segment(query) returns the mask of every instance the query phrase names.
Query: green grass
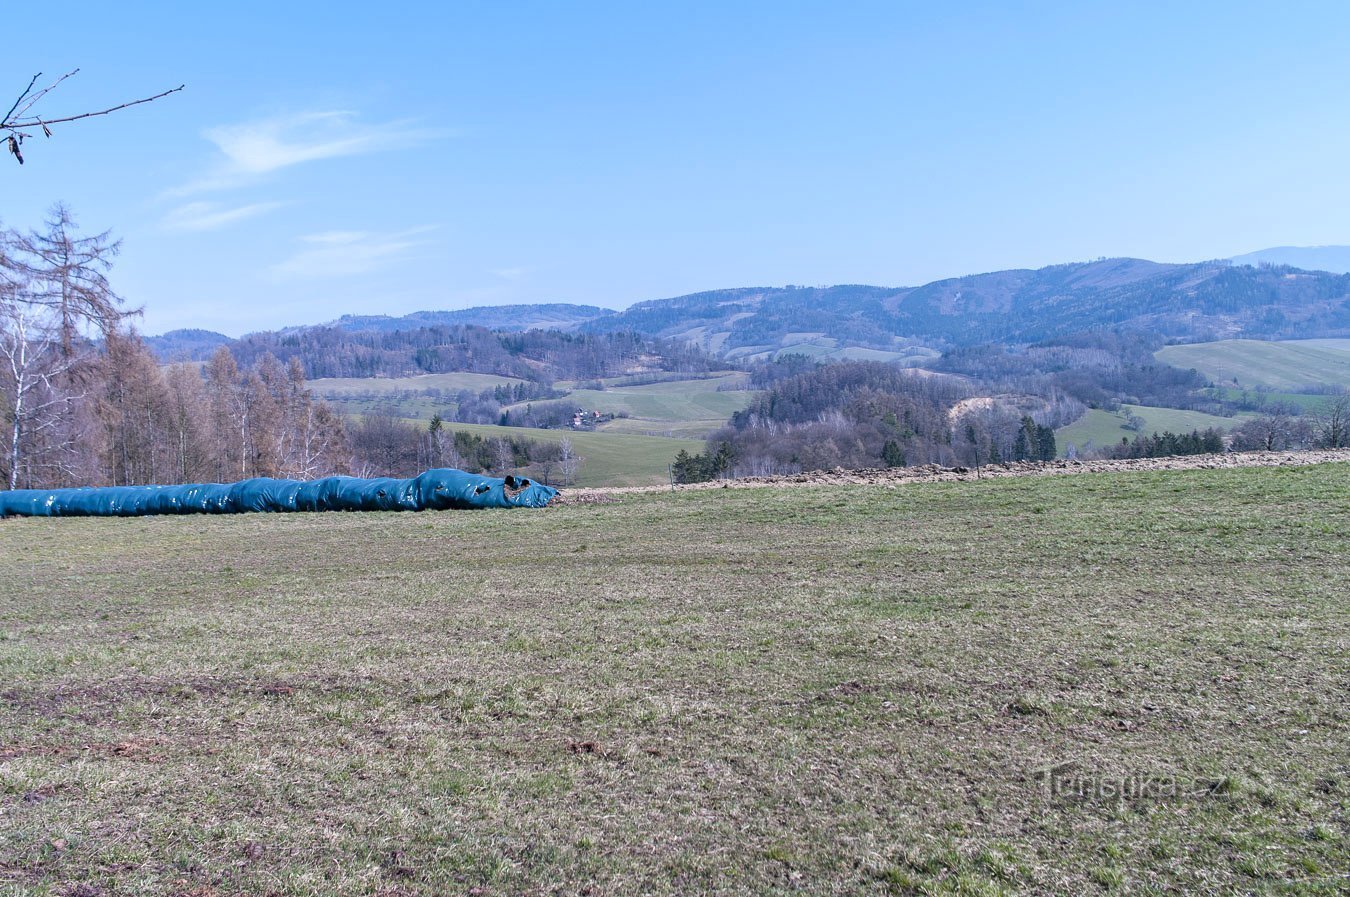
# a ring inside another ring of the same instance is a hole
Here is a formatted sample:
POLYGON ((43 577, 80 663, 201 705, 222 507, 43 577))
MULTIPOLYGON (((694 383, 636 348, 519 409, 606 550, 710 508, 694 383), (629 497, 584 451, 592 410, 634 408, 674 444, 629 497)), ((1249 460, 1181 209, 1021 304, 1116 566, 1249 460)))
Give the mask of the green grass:
POLYGON ((1150 433, 1168 431, 1176 433, 1213 428, 1229 430, 1252 416, 1249 412, 1228 417, 1189 410, 1137 405, 1121 404, 1121 410, 1125 413, 1137 416, 1145 421, 1145 429, 1150 433))
POLYGON ((513 385, 524 381, 497 375, 462 372, 395 378, 327 378, 308 381, 309 388, 329 402, 338 413, 349 416, 360 416, 378 412, 410 420, 428 421, 436 414, 445 415, 456 406, 455 397, 458 392, 468 390, 476 394, 500 385, 513 385))
POLYGON ((727 424, 727 419, 718 420, 714 419, 673 422, 655 421, 639 418, 617 418, 599 425, 599 433, 629 433, 652 436, 658 436, 697 440, 701 442, 713 431, 727 424))
POLYGON ((499 385, 512 385, 523 382, 519 379, 489 374, 454 372, 395 378, 374 377, 370 378, 325 378, 308 381, 307 386, 320 396, 338 396, 369 393, 425 392, 433 389, 443 391, 449 400, 459 391, 468 390, 478 393, 499 385))
POLYGON ((1254 415, 1248 412, 1226 417, 1194 411, 1138 405, 1122 405, 1119 412, 1091 409, 1075 422, 1056 430, 1056 440, 1060 455, 1064 454, 1070 444, 1083 451, 1119 444, 1122 438, 1134 439, 1138 436, 1165 432, 1184 433, 1213 427, 1227 432, 1254 415), (1144 426, 1137 431, 1126 429, 1127 416, 1132 414, 1144 419, 1144 426))
POLYGON ((565 400, 587 410, 596 410, 613 414, 628 414, 628 418, 604 425, 604 430, 662 435, 677 435, 699 439, 725 424, 732 414, 745 408, 758 393, 746 390, 727 390, 721 388, 744 383, 747 375, 734 373, 710 379, 670 381, 638 386, 612 387, 603 390, 573 389, 565 400))
POLYGON ((1299 408, 1302 413, 1317 413, 1325 407, 1332 397, 1327 395, 1270 391, 1261 392, 1233 387, 1215 387, 1203 391, 1222 401, 1241 402, 1264 402, 1266 406, 1273 405, 1291 405, 1299 408))
POLYGON ((877 349, 855 346, 840 347, 835 338, 819 337, 795 343, 790 334, 782 340, 780 346, 752 347, 740 347, 728 353, 728 357, 750 360, 768 361, 790 355, 804 355, 822 362, 845 360, 865 360, 887 362, 906 360, 913 364, 938 357, 939 353, 931 350, 919 351, 912 349, 901 351, 877 349))
POLYGON ((1350 576, 1350 466, 1162 472, 876 487, 716 490, 625 497, 621 503, 527 511, 3 521, 0 535, 0 893, 198 895, 695 894, 1343 893, 1345 884, 1350 610, 1340 587, 1350 576), (1081 799, 1046 792, 1039 770, 1066 762, 1097 789, 1081 799), (1106 795, 1111 782, 1173 780, 1177 794, 1106 795))
POLYGON ((1350 339, 1281 341, 1229 340, 1198 344, 1166 346, 1154 354, 1159 360, 1182 369, 1194 368, 1219 386, 1250 387, 1264 385, 1277 390, 1293 390, 1319 385, 1336 385, 1350 387, 1350 339))
POLYGON ((337 413, 351 417, 357 417, 378 413, 387 414, 408 420, 427 422, 436 414, 446 417, 456 407, 456 403, 448 398, 425 395, 391 395, 375 398, 350 394, 337 394, 324 397, 337 413))
POLYGON ((671 438, 615 432, 548 430, 448 423, 446 429, 467 431, 485 437, 510 437, 555 442, 563 438, 570 438, 577 453, 585 459, 579 471, 576 486, 602 486, 660 485, 669 482, 668 466, 681 449, 698 454, 706 449, 702 439, 671 438))
MULTIPOLYGON (((694 454, 705 450, 704 436, 726 423, 728 417, 751 401, 755 392, 739 390, 718 391, 720 386, 743 382, 745 374, 732 373, 712 379, 670 381, 638 386, 615 386, 602 390, 573 390, 566 400, 584 408, 631 415, 608 422, 598 431, 544 430, 452 423, 446 427, 492 437, 523 437, 550 443, 569 437, 584 460, 575 485, 586 486, 655 485, 669 482, 668 466, 682 448, 694 454)), ((503 383, 520 382, 492 375, 458 373, 404 378, 378 378, 310 381, 315 391, 326 395, 340 413, 356 416, 381 411, 411 420, 426 421, 438 413, 448 417, 454 405, 453 392, 461 388, 479 391, 503 383), (424 393, 431 388, 444 391, 440 397, 424 393), (409 390, 424 390, 420 394, 408 395, 409 390)))
MULTIPOLYGON (((569 393, 561 400, 586 409, 628 415, 601 428, 612 432, 700 439, 724 425, 732 414, 746 407, 758 393, 753 391, 723 388, 744 383, 748 375, 731 371, 720 376, 693 380, 675 380, 635 386, 622 385, 625 378, 610 378, 604 390, 576 389, 573 383, 561 380, 556 387, 569 393)), ((411 420, 428 421, 436 413, 446 416, 455 407, 454 393, 466 389, 477 393, 498 385, 522 382, 508 378, 485 374, 457 373, 401 378, 352 378, 309 381, 312 390, 328 399, 341 414, 362 415, 380 411, 411 420)))

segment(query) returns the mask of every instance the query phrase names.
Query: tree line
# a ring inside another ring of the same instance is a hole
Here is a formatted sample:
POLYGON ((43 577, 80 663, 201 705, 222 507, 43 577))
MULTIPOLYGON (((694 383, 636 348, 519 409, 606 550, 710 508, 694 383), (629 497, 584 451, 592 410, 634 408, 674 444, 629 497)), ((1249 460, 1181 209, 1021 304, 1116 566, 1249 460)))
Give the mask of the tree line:
MULTIPOLYGON (((926 377, 892 365, 876 362, 843 362, 816 366, 782 378, 760 373, 759 379, 772 385, 708 439, 710 457, 719 458, 717 475, 746 476, 792 473, 807 470, 905 465, 947 461, 953 458, 947 412, 968 394, 963 386, 951 378, 926 377)), ((707 471, 703 456, 694 456, 692 471, 707 471)), ((799 359, 787 359, 783 366, 801 370, 799 359)))
POLYGON ((299 354, 282 359, 267 351, 246 353, 241 360, 234 347, 219 346, 207 361, 163 365, 130 325, 138 312, 112 290, 107 277, 119 245, 106 234, 81 235, 68 208, 56 206, 38 231, 0 230, 0 417, 4 422, 0 485, 11 489, 233 480, 263 476, 304 479, 333 474, 408 475, 430 466, 455 466, 472 471, 536 470, 572 479, 582 462, 569 443, 549 445, 526 439, 491 440, 463 433, 446 434, 438 419, 429 430, 375 416, 347 422, 306 386, 307 372, 299 354))
POLYGON ((553 379, 590 379, 623 375, 636 368, 695 374, 723 368, 727 365, 690 344, 629 332, 583 333, 537 330, 522 332, 493 331, 477 325, 430 325, 397 330, 354 331, 334 326, 305 327, 293 330, 249 334, 229 344, 240 364, 251 365, 267 353, 286 363, 297 358, 310 379, 337 378, 398 377, 432 373, 469 372, 501 375, 541 384, 546 392, 553 379))
POLYGON ((1179 369, 1156 361, 1152 353, 1164 344, 1159 335, 1129 330, 1101 330, 1068 335, 1034 345, 1016 346, 995 343, 953 348, 935 363, 935 369, 973 378, 989 393, 1016 392, 1044 395, 1057 391, 1081 403, 1082 407, 1116 411, 1122 403, 1184 408, 1220 413, 1221 409, 1212 396, 1199 392, 1207 383, 1196 371, 1179 369))
POLYGON ((1224 450, 1223 433, 1213 427, 1202 430, 1197 429, 1187 433, 1173 433, 1169 431, 1138 436, 1132 441, 1126 437, 1117 445, 1107 450, 1106 456, 1115 459, 1130 459, 1218 453, 1224 450))
POLYGON ((451 430, 440 415, 434 415, 426 427, 385 413, 366 414, 348 427, 354 473, 363 476, 381 475, 407 477, 429 468, 450 467, 473 473, 484 473, 502 476, 509 472, 534 478, 551 485, 572 485, 585 461, 567 436, 555 441, 531 439, 525 433, 489 437, 462 430, 451 430))

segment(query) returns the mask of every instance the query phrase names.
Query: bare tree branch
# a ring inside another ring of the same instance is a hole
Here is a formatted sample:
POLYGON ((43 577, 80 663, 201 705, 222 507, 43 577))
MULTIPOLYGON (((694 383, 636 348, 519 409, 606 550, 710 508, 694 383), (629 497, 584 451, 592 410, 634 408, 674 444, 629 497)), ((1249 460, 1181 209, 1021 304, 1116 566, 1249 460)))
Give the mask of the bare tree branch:
POLYGON ((70 122, 92 117, 100 116, 134 106, 150 102, 180 91, 184 89, 186 85, 179 86, 152 96, 132 101, 102 110, 53 119, 45 119, 35 118, 0 124, 0 127, 12 129, 19 127, 30 127, 34 125, 49 125, 70 122))
POLYGON ((25 138, 31 136, 22 129, 41 127, 45 136, 51 137, 50 125, 67 123, 105 115, 135 106, 152 102, 183 90, 184 84, 151 96, 122 103, 105 109, 54 118, 46 118, 29 114, 33 107, 49 93, 66 80, 80 71, 76 69, 63 75, 46 87, 34 92, 33 87, 42 73, 35 74, 0 122, 0 134, 7 133, 6 141, 9 151, 23 165, 23 156, 20 148, 25 138))
POLYGON ((11 114, 7 116, 6 121, 15 116, 21 117, 46 95, 67 79, 78 73, 80 69, 76 69, 63 75, 51 84, 35 93, 28 95, 27 99, 17 111, 11 110, 11 114))
MULTIPOLYGON (((13 105, 4 117, 3 121, 8 122, 13 115, 18 107, 29 94, 37 80, 42 75, 40 73, 35 74, 26 88, 15 101, 13 105)), ((31 102, 27 108, 31 108, 31 102)))

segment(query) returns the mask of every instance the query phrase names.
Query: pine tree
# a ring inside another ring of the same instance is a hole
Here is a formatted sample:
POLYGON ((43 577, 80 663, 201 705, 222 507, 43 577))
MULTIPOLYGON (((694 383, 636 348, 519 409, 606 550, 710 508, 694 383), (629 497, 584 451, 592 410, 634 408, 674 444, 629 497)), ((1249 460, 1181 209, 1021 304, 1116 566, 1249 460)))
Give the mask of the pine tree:
POLYGON ((720 443, 716 454, 712 457, 711 470, 713 478, 728 475, 736 458, 730 442, 724 441, 720 443))
POLYGON ((1042 461, 1052 461, 1056 457, 1057 449, 1054 431, 1051 427, 1044 425, 1038 425, 1036 430, 1037 434, 1038 458, 1042 461))
POLYGON ((884 445, 881 455, 881 459, 886 466, 892 468, 905 466, 906 462, 906 457, 903 449, 897 441, 893 440, 887 440, 884 445))

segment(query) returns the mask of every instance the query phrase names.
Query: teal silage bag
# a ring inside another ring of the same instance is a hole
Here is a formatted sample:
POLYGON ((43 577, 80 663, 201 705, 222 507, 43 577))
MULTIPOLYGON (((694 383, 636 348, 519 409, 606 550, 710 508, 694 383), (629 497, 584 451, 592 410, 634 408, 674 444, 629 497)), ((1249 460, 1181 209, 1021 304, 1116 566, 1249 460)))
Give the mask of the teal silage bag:
POLYGON ((477 475, 454 469, 433 469, 409 479, 336 476, 308 481, 266 478, 254 478, 231 484, 200 484, 70 488, 50 490, 17 490, 0 492, 0 516, 139 516, 168 514, 327 511, 403 511, 546 507, 559 493, 555 488, 513 476, 499 478, 477 475))

